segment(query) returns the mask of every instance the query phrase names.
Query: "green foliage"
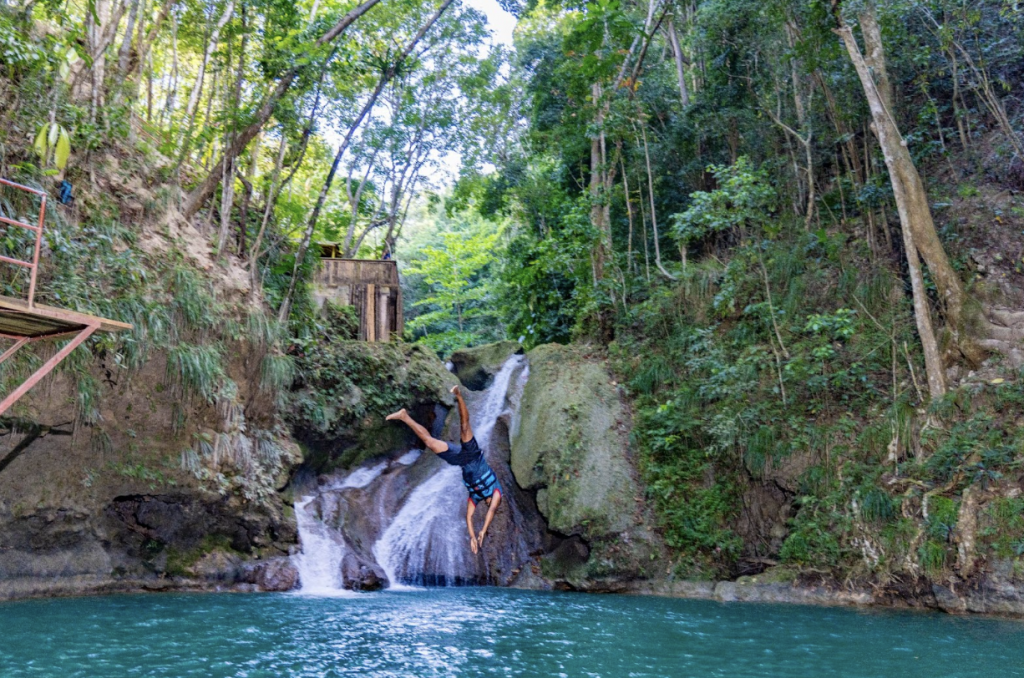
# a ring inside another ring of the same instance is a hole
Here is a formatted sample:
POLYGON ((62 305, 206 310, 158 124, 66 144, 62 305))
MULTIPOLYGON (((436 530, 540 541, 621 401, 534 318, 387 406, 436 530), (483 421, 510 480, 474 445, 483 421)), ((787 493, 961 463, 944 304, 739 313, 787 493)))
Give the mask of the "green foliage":
POLYGON ((947 543, 952 541, 952 535, 957 523, 958 507, 958 502, 950 498, 939 496, 933 496, 928 503, 927 520, 927 534, 930 539, 940 543, 947 543))
POLYGON ((225 377, 220 349, 214 345, 196 345, 181 343, 168 350, 167 371, 168 378, 179 385, 187 397, 198 397, 212 404, 217 396, 225 377))
POLYGON ((779 557, 784 562, 809 567, 833 569, 848 560, 849 554, 844 552, 840 539, 844 533, 842 529, 847 526, 835 521, 836 515, 830 508, 831 502, 808 496, 801 498, 799 513, 793 523, 791 532, 780 550, 779 557))
POLYGON ((499 251, 499 234, 494 224, 478 218, 448 220, 451 230, 438 232, 435 244, 428 244, 419 249, 404 270, 407 282, 413 293, 407 300, 407 308, 422 309, 405 324, 409 334, 441 355, 446 355, 456 348, 484 343, 501 338, 493 285, 494 267, 499 251))
POLYGON ((359 328, 359 317, 354 307, 338 305, 329 299, 325 301, 323 311, 326 331, 331 339, 338 340, 354 340, 358 338, 359 328))
POLYGON ((215 325, 217 318, 217 307, 210 292, 209 283, 201 279, 193 268, 183 265, 178 265, 173 271, 173 282, 171 288, 174 294, 171 306, 177 322, 175 326, 194 331, 201 331, 210 329, 215 325))
POLYGON ((3 13, 0 13, 0 63, 7 67, 8 74, 12 75, 37 64, 44 58, 43 52, 35 42, 27 38, 22 29, 3 13))
MULTIPOLYGON (((793 455, 809 455, 811 464, 800 477, 801 494, 794 498, 797 508, 778 558, 794 565, 831 570, 848 567, 858 555, 849 537, 852 524, 851 507, 858 506, 861 518, 885 530, 899 515, 899 502, 878 483, 880 461, 886 458, 894 429, 905 431, 904 407, 875 412, 879 420, 852 414, 870 411, 892 394, 893 372, 890 331, 909 339, 913 330, 909 304, 895 305, 872 290, 892 283, 891 276, 867 269, 849 279, 856 251, 828 246, 829 239, 783 227, 773 239, 734 246, 724 267, 716 262, 695 262, 673 286, 663 287, 622 317, 612 354, 636 402, 635 434, 641 453, 641 470, 668 542, 689 572, 731 572, 748 547, 732 531, 740 518, 741 494, 749 483, 771 478, 793 455), (865 312, 837 305, 836 288, 844 289, 842 298, 861 305, 865 312), (846 460, 841 479, 833 460, 838 456, 846 460)), ((905 363, 896 365, 897 388, 908 390, 910 376, 905 363)))
POLYGON ((978 535, 989 547, 998 558, 1019 558, 1024 556, 1024 497, 996 497, 987 508, 983 516, 984 524, 978 535))
POLYGON ((296 377, 295 359, 290 355, 270 353, 263 357, 261 368, 261 376, 260 387, 271 393, 278 393, 286 389, 290 388, 296 377))
POLYGON ((200 543, 190 549, 182 550, 175 548, 168 548, 165 569, 166 574, 175 577, 186 577, 193 574, 192 569, 202 558, 211 553, 217 551, 232 553, 231 537, 220 534, 209 534, 204 536, 200 543))
POLYGON ((438 390, 437 372, 439 368, 436 357, 424 347, 336 340, 329 343, 317 343, 297 359, 297 365, 306 387, 293 394, 289 417, 296 427, 322 439, 350 438, 361 421, 368 416, 382 422, 385 415, 428 396, 443 401, 443 392, 438 390))
POLYGON ((683 246, 688 246, 724 232, 732 232, 741 239, 749 228, 770 226, 777 198, 764 170, 755 168, 746 156, 742 156, 731 166, 711 165, 707 168, 718 184, 718 188, 712 191, 698 191, 690 195, 691 203, 687 211, 671 216, 675 236, 683 246))

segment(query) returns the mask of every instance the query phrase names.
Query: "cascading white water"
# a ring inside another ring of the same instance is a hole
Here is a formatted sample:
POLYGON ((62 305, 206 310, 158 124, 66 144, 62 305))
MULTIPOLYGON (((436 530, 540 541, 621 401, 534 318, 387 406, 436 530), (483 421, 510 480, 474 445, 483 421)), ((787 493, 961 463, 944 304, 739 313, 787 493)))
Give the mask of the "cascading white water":
POLYGON ((301 548, 301 552, 293 557, 293 561, 299 573, 301 592, 317 594, 333 593, 341 588, 341 563, 346 551, 344 539, 322 521, 311 506, 316 500, 317 496, 308 496, 295 503, 295 510, 301 548))
MULTIPOLYGON (((301 552, 292 558, 299 572, 302 594, 329 595, 348 594, 344 587, 352 562, 380 566, 393 588, 402 588, 404 584, 449 584, 481 580, 480 559, 470 551, 465 522, 466 495, 459 468, 436 460, 431 453, 424 460, 422 450, 412 449, 399 457, 329 479, 322 479, 314 495, 302 497, 295 505, 301 552), (410 478, 414 486, 409 492, 410 478)), ((490 452, 495 424, 504 413, 516 408, 528 371, 524 356, 513 356, 503 365, 486 391, 465 393, 476 437, 486 454, 490 452)), ((514 511, 513 501, 505 510, 514 511)))
POLYGON ((317 510, 319 506, 318 501, 326 492, 365 487, 378 478, 388 465, 385 461, 371 467, 358 469, 320 490, 319 495, 305 496, 294 505, 301 550, 293 559, 300 578, 301 592, 305 594, 335 594, 342 590, 341 564, 347 551, 347 547, 343 535, 325 523, 317 510))
MULTIPOLYGON (((393 587, 401 582, 448 583, 471 579, 475 573, 473 555, 469 547, 464 515, 466 494, 462 484, 460 468, 446 465, 414 490, 373 548, 374 558, 384 570, 393 587)), ((492 434, 497 420, 507 410, 507 398, 512 377, 523 366, 525 356, 510 357, 494 377, 492 385, 473 400, 470 412, 475 437, 484 451, 490 449, 492 434)))

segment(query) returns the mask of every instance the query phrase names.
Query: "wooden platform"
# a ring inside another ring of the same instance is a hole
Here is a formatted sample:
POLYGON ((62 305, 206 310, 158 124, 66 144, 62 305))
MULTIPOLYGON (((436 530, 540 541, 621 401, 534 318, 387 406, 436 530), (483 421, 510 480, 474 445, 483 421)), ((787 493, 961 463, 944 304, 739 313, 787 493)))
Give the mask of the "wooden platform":
POLYGON ((0 255, 0 262, 28 269, 29 279, 27 300, 0 296, 0 337, 15 340, 0 356, 1 364, 29 343, 58 337, 69 337, 69 341, 11 393, 0 402, 0 414, 6 412, 16 401, 48 374, 67 356, 97 331, 113 332, 131 329, 131 325, 87 314, 34 303, 45 219, 47 195, 43 190, 19 184, 0 177, 0 185, 26 192, 39 197, 38 217, 36 225, 0 215, 0 224, 25 229, 35 234, 32 259, 22 260, 0 255))
POLYGON ((27 301, 8 297, 0 296, 0 336, 11 338, 25 338, 36 339, 65 334, 76 333, 87 327, 98 324, 96 331, 113 332, 133 329, 130 324, 124 323, 86 314, 39 304, 35 304, 30 308, 27 301))

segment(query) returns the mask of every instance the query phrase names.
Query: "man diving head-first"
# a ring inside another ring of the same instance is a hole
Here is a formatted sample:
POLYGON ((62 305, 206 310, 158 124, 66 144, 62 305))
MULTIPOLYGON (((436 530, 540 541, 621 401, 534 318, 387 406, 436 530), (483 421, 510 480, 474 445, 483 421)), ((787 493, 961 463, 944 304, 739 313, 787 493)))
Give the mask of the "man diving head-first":
POLYGON ((450 390, 456 397, 460 419, 460 434, 461 444, 450 444, 432 437, 425 427, 414 421, 404 408, 387 416, 385 420, 398 420, 409 426, 425 445, 429 449, 449 464, 461 467, 463 481, 469 493, 466 520, 471 542, 471 548, 474 555, 482 547, 485 536, 502 499, 502 491, 494 472, 485 461, 483 453, 473 435, 468 410, 457 385, 450 390), (486 502, 489 508, 482 528, 479 535, 475 534, 473 519, 477 504, 481 501, 486 502))

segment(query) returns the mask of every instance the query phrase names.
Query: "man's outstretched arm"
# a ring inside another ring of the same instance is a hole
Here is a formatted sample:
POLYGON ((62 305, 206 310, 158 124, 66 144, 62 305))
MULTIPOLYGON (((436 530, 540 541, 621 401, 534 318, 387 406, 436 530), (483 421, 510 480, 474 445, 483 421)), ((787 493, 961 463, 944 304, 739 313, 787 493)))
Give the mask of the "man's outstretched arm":
POLYGON ((466 518, 468 531, 470 536, 471 550, 475 555, 478 551, 478 545, 477 538, 474 532, 473 522, 472 519, 475 512, 475 504, 471 501, 467 501, 467 513, 466 518))
POLYGON ((447 451, 448 447, 447 443, 432 437, 427 430, 427 429, 412 419, 408 413, 404 408, 387 416, 386 420, 396 420, 405 423, 430 450, 439 454, 447 451))
POLYGON ((460 419, 460 438, 464 444, 473 438, 473 433, 470 421, 470 418, 467 407, 461 393, 459 386, 452 387, 451 392, 456 396, 460 419))
POLYGON ((501 503, 502 495, 500 491, 495 491, 492 498, 485 520, 484 524, 479 534, 478 543, 481 548, 486 534, 500 503, 501 503))

